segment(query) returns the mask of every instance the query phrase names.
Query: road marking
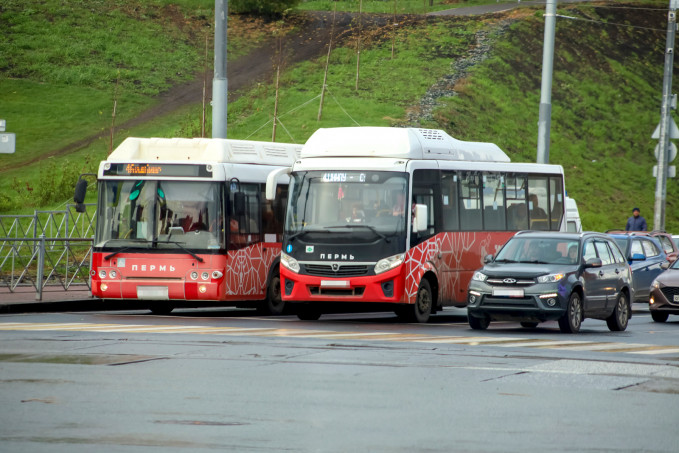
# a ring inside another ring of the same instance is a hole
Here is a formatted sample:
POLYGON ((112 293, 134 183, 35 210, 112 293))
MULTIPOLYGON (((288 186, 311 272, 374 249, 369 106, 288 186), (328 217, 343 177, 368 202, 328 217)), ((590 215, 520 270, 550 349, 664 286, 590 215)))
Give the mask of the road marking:
POLYGON ((518 337, 442 336, 423 334, 413 334, 394 332, 349 332, 322 330, 276 328, 257 328, 219 327, 192 325, 99 324, 85 323, 28 323, 10 322, 0 324, 0 331, 53 331, 76 332, 133 333, 187 333, 213 335, 257 337, 275 337, 306 338, 332 340, 340 339, 353 340, 369 340, 437 344, 455 344, 473 346, 493 346, 507 348, 521 348, 554 349, 573 351, 610 352, 648 355, 679 354, 679 345, 655 345, 632 343, 594 342, 583 340, 554 340, 518 337))

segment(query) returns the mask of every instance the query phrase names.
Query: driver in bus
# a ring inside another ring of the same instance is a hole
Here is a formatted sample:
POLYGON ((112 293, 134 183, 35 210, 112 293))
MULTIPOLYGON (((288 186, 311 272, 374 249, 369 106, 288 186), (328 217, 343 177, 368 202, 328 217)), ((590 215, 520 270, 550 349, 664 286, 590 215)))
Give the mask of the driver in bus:
POLYGON ((185 202, 182 207, 185 214, 185 216, 181 221, 181 226, 185 232, 194 231, 206 231, 207 227, 206 223, 207 217, 207 213, 206 204, 203 202, 185 202))

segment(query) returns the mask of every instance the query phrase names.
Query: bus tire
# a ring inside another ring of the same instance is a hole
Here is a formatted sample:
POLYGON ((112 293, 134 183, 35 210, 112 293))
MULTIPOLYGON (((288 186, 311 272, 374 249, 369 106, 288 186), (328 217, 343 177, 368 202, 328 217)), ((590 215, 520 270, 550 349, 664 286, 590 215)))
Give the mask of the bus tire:
POLYGON ((162 302, 158 301, 160 302, 155 302, 151 303, 149 309, 153 315, 169 315, 173 311, 174 307, 171 302, 162 302))
POLYGON ((278 316, 282 315, 285 309, 285 303, 281 297, 281 292, 280 277, 277 272, 271 279, 267 288, 267 298, 258 305, 258 310, 261 314, 274 316, 278 316))
POLYGON ((429 280, 423 279, 418 289, 416 300, 414 304, 404 306, 398 309, 397 314, 401 319, 407 322, 426 323, 429 319, 432 312, 432 307, 434 302, 431 287, 429 280))
POLYGON ((322 314, 320 310, 317 306, 310 304, 300 305, 297 309, 297 316, 300 320, 313 321, 318 320, 322 314))

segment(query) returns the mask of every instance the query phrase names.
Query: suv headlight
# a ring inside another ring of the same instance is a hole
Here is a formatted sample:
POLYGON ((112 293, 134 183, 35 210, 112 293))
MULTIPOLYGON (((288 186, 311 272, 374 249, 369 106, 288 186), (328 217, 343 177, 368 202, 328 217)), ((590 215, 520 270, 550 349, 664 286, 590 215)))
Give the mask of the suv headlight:
POLYGON ((300 267, 298 261, 290 256, 284 253, 281 253, 281 264, 286 268, 293 272, 297 273, 300 271, 300 267))
POLYGON ((478 271, 474 273, 472 277, 472 280, 476 281, 485 282, 487 278, 487 275, 486 275, 481 272, 478 271))
POLYGON ((405 254, 400 254, 392 256, 380 260, 375 264, 374 270, 375 274, 379 274, 395 268, 402 264, 405 258, 405 254))
POLYGON ((561 273, 555 273, 557 274, 552 274, 541 276, 540 275, 537 279, 538 283, 552 283, 557 282, 564 278, 565 274, 561 273))

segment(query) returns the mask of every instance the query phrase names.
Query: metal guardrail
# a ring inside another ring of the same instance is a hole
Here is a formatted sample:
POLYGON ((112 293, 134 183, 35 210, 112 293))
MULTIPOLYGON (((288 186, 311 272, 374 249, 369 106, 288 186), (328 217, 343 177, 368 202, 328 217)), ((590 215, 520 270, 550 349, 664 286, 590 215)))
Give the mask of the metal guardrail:
POLYGON ((90 290, 90 274, 94 228, 96 220, 96 209, 91 205, 86 205, 88 209, 82 213, 75 212, 75 205, 67 205, 64 211, 35 211, 34 215, 0 215, 0 287, 7 287, 11 293, 20 288, 33 287, 36 292, 36 300, 41 301, 43 289, 47 286, 61 287, 65 290, 84 285, 90 290))

